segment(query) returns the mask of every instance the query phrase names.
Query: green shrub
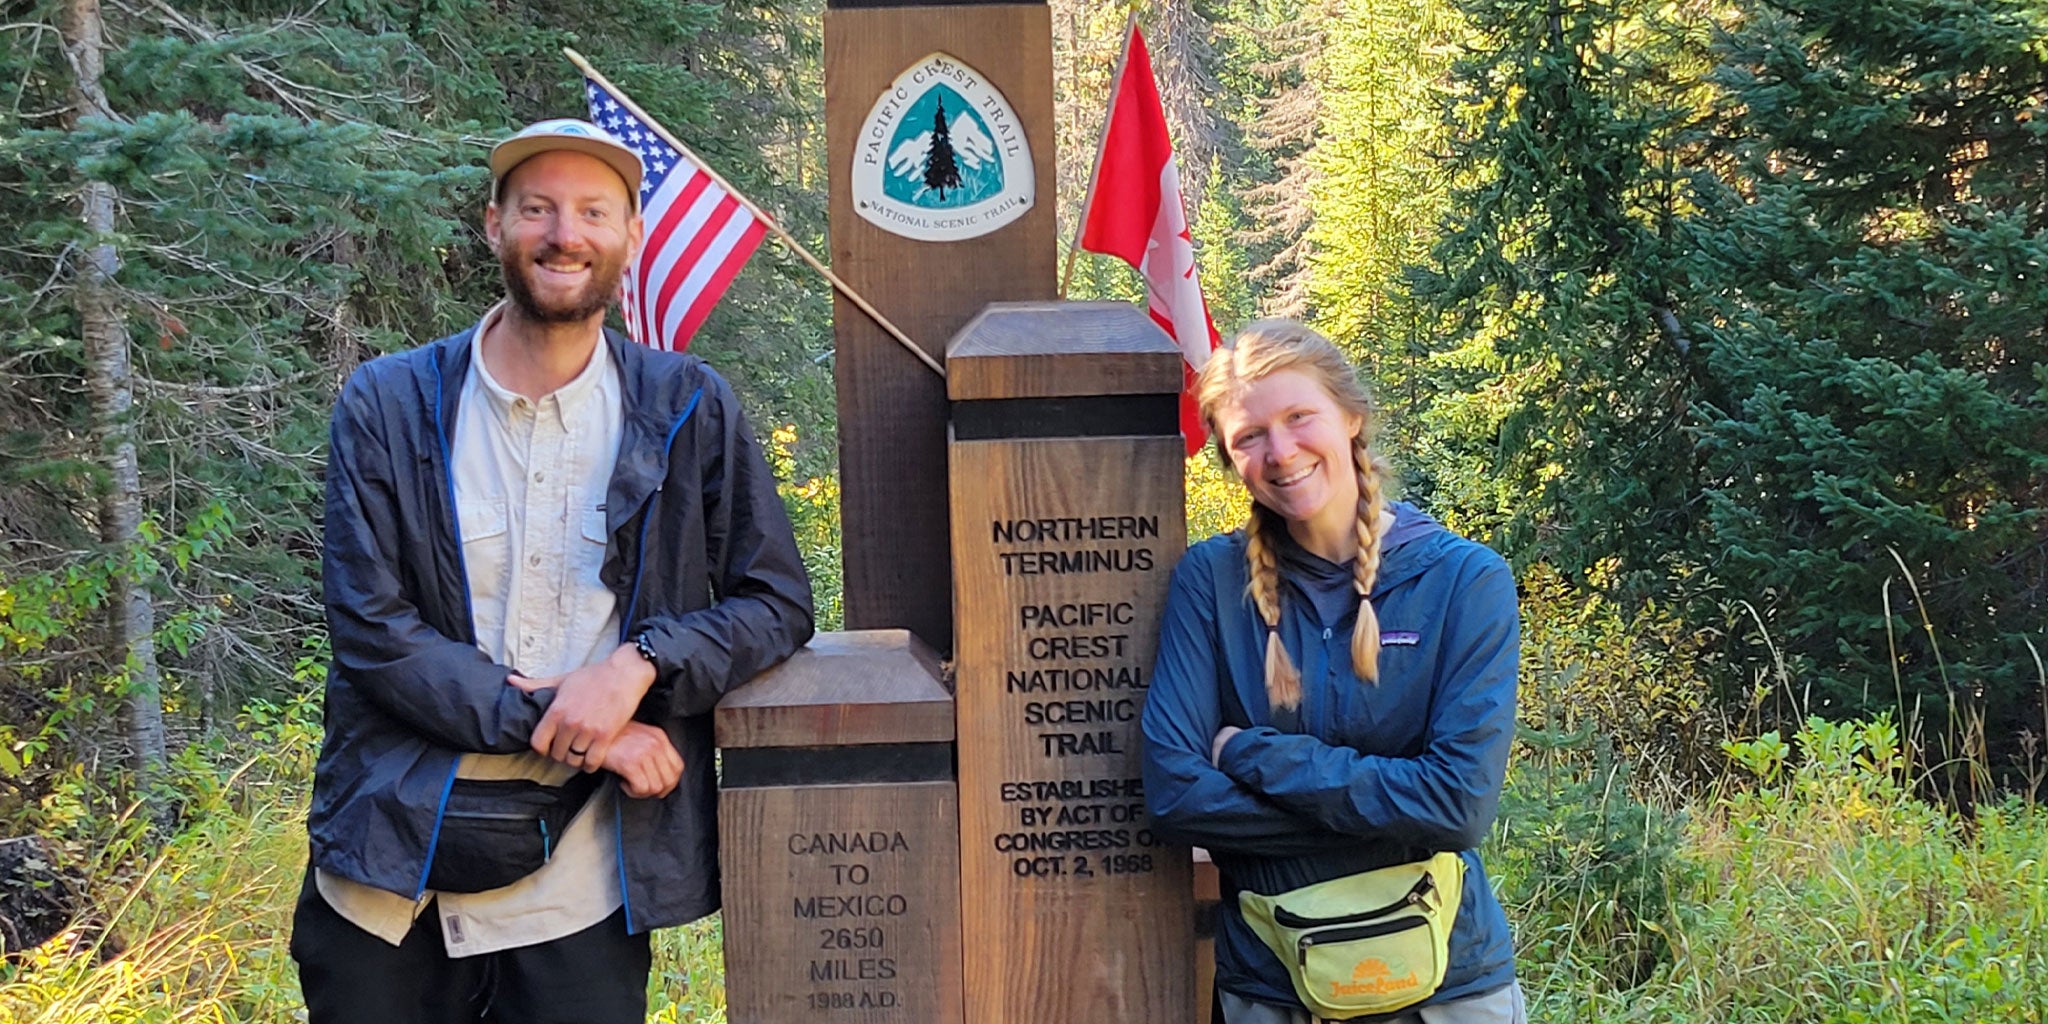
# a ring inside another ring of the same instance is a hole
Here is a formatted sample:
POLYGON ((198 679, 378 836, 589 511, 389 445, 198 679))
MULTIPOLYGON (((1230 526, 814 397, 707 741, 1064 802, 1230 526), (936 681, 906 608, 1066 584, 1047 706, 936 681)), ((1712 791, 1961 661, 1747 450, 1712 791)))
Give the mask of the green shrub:
MULTIPOLYGON (((94 826, 108 840, 90 869, 96 902, 78 929, 0 964, 0 1021, 9 1024, 267 1024, 303 1017, 295 967, 288 954, 290 917, 303 877, 306 854, 305 816, 321 730, 318 702, 304 697, 281 706, 258 701, 238 720, 234 745, 259 752, 239 764, 201 758, 197 744, 173 773, 185 824, 152 858, 138 868, 147 830, 130 814, 94 826)), ((720 931, 716 917, 656 934, 648 1019, 655 1024, 715 1024, 725 1018, 720 931)), ((316 654, 301 663, 302 670, 322 662, 316 654)))
POLYGON ((1678 857, 1683 816, 1645 804, 1635 796, 1627 763, 1615 757, 1604 735, 1587 725, 1572 733, 1554 729, 1521 729, 1521 747, 1502 797, 1496 834, 1484 856, 1521 940, 1518 955, 1526 970, 1569 969, 1573 985, 1623 990, 1640 984, 1672 957, 1666 939, 1672 914, 1671 889, 1682 886, 1690 866, 1678 857))
POLYGON ((1711 682, 1700 670, 1708 638, 1688 627, 1673 609, 1651 601, 1628 613, 1595 586, 1575 587, 1548 564, 1535 564, 1518 572, 1522 618, 1523 724, 1556 727, 1571 733, 1590 728, 1612 746, 1614 753, 1663 781, 1682 783, 1701 781, 1718 772, 1723 725, 1711 682))
POLYGON ((1588 805, 1600 777, 1538 785, 1558 755, 1538 749, 1516 767, 1494 857, 1504 898, 1520 934, 1520 965, 1534 1020, 1552 1022, 1690 1021, 1819 1024, 1990 1022, 2041 1024, 2048 1001, 2048 873, 2039 856, 2048 846, 2048 814, 2018 800, 1987 807, 1968 819, 1913 796, 1907 751, 1894 724, 1879 720, 1831 724, 1814 718, 1788 741, 1771 734, 1726 745, 1731 772, 1689 813, 1680 843, 1666 858, 1624 829, 1618 841, 1588 805), (1656 917, 1638 903, 1636 922, 1663 940, 1663 953, 1630 988, 1616 960, 1631 947, 1614 943, 1619 912, 1580 894, 1611 895, 1616 909, 1645 891, 1628 883, 1659 873, 1668 912, 1656 917), (1635 856, 1636 872, 1595 856, 1603 848, 1635 856))
POLYGON ((238 765, 202 766, 194 747, 177 772, 186 802, 185 825, 139 870, 134 867, 145 829, 129 814, 106 828, 116 838, 94 865, 91 890, 98 898, 83 926, 9 962, 0 978, 0 1020, 30 1024, 166 1024, 170 1022, 271 1022, 291 1019, 300 999, 286 948, 290 908, 299 888, 305 860, 304 816, 310 772, 321 734, 317 706, 302 699, 285 706, 257 705, 239 722, 241 738, 258 754, 238 765))

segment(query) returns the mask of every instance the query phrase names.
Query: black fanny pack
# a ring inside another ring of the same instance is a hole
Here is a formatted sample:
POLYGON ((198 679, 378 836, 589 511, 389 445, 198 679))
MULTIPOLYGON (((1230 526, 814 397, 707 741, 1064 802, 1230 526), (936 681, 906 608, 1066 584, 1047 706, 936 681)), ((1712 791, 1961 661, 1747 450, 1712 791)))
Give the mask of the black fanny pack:
POLYGON ((429 890, 456 893, 474 893, 497 889, 522 879, 547 863, 564 830, 604 780, 603 773, 581 773, 557 787, 526 779, 488 780, 455 779, 447 798, 426 882, 429 890))

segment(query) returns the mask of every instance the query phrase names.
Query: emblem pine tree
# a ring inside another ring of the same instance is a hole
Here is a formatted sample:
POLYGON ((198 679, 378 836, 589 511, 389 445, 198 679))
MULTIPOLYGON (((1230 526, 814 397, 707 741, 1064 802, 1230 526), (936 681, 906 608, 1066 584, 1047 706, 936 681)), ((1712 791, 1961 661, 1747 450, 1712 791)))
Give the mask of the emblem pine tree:
POLYGON ((951 141, 942 97, 934 114, 933 135, 927 155, 923 178, 926 187, 937 191, 940 200, 944 201, 947 189, 957 189, 961 187, 961 181, 951 141))

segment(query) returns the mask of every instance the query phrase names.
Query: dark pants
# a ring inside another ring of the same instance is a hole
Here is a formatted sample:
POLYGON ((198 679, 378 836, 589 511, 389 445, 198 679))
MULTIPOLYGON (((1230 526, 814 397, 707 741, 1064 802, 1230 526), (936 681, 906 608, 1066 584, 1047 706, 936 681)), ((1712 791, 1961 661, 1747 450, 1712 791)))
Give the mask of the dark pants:
POLYGON ((309 870, 295 911, 289 952, 297 963, 310 1024, 644 1024, 651 955, 648 935, 628 936, 622 910, 582 932, 540 944, 462 958, 447 957, 434 906, 423 911, 400 946, 394 947, 350 923, 326 904, 309 870))

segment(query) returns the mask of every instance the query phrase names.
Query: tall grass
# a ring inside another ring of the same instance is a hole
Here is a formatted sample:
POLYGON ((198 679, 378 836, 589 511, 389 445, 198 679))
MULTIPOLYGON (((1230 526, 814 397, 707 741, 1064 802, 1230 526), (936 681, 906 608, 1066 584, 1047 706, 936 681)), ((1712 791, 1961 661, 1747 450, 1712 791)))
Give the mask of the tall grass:
MULTIPOLYGON (((306 1019, 288 946, 290 918, 306 862, 305 816, 319 734, 317 711, 307 702, 287 708, 257 708, 242 721, 244 743, 263 752, 208 778, 189 777, 184 828, 138 871, 122 862, 128 842, 108 851, 98 873, 117 885, 103 894, 87 925, 0 964, 0 1024, 263 1024, 306 1019)), ((725 1010, 717 919, 656 933, 648 1020, 662 1024, 723 1021, 725 1010)), ((139 835, 140 827, 108 829, 118 835, 139 835)))
MULTIPOLYGON (((1919 745, 1888 718, 1839 724, 1812 719, 1790 736, 1767 733, 1711 749, 1619 740, 1612 716, 1631 709, 1618 702, 1592 703, 1601 669, 1573 655, 1568 637, 1539 631, 1525 691, 1525 725, 1486 860, 1516 930, 1518 964, 1535 1021, 1562 1024, 1653 1022, 1842 1024, 1980 1022, 2048 1023, 2048 812, 2019 796, 1962 813, 1918 798, 1916 784, 1937 767, 1918 763, 1919 745)), ((261 752, 245 761, 186 765, 184 827, 151 857, 140 843, 110 846, 95 872, 98 901, 86 927, 0 963, 0 1024, 269 1023, 304 1019, 287 943, 290 911, 303 876, 305 807, 319 730, 316 708, 308 703, 245 714, 239 746, 261 752)), ((665 1024, 724 1021, 726 1008, 717 918, 656 934, 648 1019, 665 1024)), ((1687 698, 1635 705, 1662 732, 1698 724, 1687 698)), ((140 827, 107 831, 133 838, 140 827)))
POLYGON ((1847 1023, 2043 1022, 2048 1010, 2048 813, 2017 798, 1962 817, 1913 795, 1911 762, 1890 719, 1837 724, 1813 719, 1787 742, 1774 734, 1727 745, 1730 772, 1679 814, 1637 802, 1615 770, 1588 756, 1582 775, 1558 771, 1559 757, 1526 757, 1516 768, 1491 864, 1521 941, 1520 965, 1535 1021, 1670 1021, 1847 1023))
POLYGON ((136 872, 122 855, 137 848, 142 825, 125 820, 104 831, 117 838, 96 871, 97 909, 76 929, 0 966, 0 1022, 28 1024, 119 1024, 269 1022, 293 1020, 299 1000, 286 949, 289 913, 305 861, 304 805, 319 726, 302 705, 285 714, 262 708, 244 720, 250 740, 264 752, 214 777, 194 773, 187 757, 184 827, 136 872))

